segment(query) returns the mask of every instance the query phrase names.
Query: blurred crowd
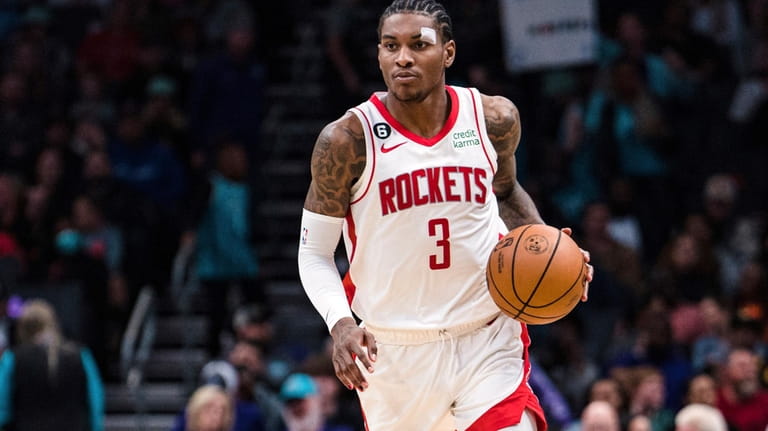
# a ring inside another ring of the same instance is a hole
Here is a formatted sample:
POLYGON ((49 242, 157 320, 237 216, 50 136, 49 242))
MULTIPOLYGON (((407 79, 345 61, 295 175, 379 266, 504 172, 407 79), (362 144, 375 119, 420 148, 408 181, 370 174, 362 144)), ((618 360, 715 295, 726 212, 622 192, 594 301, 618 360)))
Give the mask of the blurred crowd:
MULTIPOLYGON (((121 331, 141 285, 167 286, 175 253, 183 245, 194 244, 198 251, 197 270, 210 311, 209 354, 218 361, 202 372, 204 385, 192 397, 179 429, 268 429, 270 412, 287 429, 317 431, 333 416, 338 429, 361 429, 356 402, 337 386, 325 349, 296 362, 281 381, 270 380, 264 342, 237 331, 227 304, 227 285, 240 285, 244 303, 266 302, 259 271, 256 208, 262 195, 262 126, 270 84, 292 85, 284 64, 301 25, 316 24, 325 67, 317 82, 326 91, 327 106, 306 108, 319 120, 330 121, 383 86, 376 62, 376 24, 387 1, 326 0, 274 2, 233 0, 15 0, 0 3, 0 305, 0 350, 15 348, 21 342, 9 326, 23 311, 10 295, 18 286, 79 284, 84 332, 76 340, 89 348, 101 372, 115 359, 121 331), (218 413, 219 427, 194 428, 198 411, 218 413), (333 405, 321 408, 298 402, 315 396, 333 405), (221 347, 220 332, 233 332, 234 345, 221 347)), ((520 179, 550 225, 572 227, 579 246, 590 251, 596 273, 589 299, 559 323, 532 328, 536 383, 554 430, 669 430, 694 415, 720 415, 728 430, 764 431, 768 425, 768 203, 768 19, 768 0, 596 0, 598 45, 594 63, 513 73, 505 68, 498 0, 452 0, 443 2, 453 19, 458 61, 448 70, 448 84, 471 86, 510 98, 520 108, 523 133, 518 159, 520 179)))

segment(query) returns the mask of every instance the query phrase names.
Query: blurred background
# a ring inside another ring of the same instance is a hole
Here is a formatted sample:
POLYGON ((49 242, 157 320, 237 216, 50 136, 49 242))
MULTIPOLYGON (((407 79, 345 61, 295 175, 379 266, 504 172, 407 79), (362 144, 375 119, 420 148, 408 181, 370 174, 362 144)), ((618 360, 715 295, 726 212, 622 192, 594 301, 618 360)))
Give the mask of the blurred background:
MULTIPOLYGON (((309 178, 309 156, 320 128, 383 87, 376 60, 376 26, 387 1, 323 0, 250 1, 236 0, 5 0, 0 3, 0 351, 21 353, 25 339, 19 332, 29 300, 43 298, 55 311, 60 335, 92 353, 99 385, 87 386, 92 408, 105 430, 197 430, 190 423, 202 402, 215 399, 216 391, 196 392, 205 383, 220 389, 237 429, 363 430, 355 394, 340 388, 330 365, 327 329, 302 292, 296 265, 299 218, 309 178)), ((444 2, 454 24, 458 60, 447 72, 447 82, 509 97, 520 108, 523 134, 518 156, 519 178, 550 225, 573 227, 575 240, 591 253, 596 273, 589 301, 555 324, 532 327, 533 382, 555 430, 580 430, 590 401, 608 401, 622 431, 647 418, 653 431, 673 430, 674 415, 689 403, 714 405, 737 431, 765 430, 768 423, 765 362, 768 357, 768 224, 768 0, 453 0, 444 2), (704 379, 706 397, 694 398, 691 388, 704 379)), ((25 383, 0 379, 0 428, 14 417, 10 395, 25 383)), ((344 271, 344 252, 339 250, 338 265, 344 271)), ((0 377, 11 368, 0 360, 0 377)))

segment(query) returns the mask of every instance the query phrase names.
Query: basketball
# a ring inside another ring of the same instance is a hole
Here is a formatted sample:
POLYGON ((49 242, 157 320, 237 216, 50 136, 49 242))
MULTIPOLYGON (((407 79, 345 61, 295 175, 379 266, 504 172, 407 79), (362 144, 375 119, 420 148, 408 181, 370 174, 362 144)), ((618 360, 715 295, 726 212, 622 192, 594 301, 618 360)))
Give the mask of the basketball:
POLYGON ((486 270, 488 289, 494 301, 502 311, 513 318, 529 324, 545 324, 553 322, 565 316, 573 310, 580 300, 583 292, 583 285, 587 270, 583 255, 579 247, 571 237, 553 226, 541 224, 530 224, 517 227, 500 240, 491 252, 486 270))

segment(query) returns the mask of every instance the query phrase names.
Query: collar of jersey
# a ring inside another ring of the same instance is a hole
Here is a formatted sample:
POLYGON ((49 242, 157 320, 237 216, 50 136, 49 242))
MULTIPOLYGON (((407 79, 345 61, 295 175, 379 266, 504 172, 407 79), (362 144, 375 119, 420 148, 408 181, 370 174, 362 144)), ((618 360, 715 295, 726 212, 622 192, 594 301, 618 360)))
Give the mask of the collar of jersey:
POLYGON ((400 134, 416 143, 426 146, 433 146, 444 138, 454 126, 458 115, 459 103, 456 91, 450 86, 446 85, 446 90, 451 100, 451 111, 442 129, 435 135, 429 138, 422 137, 408 130, 397 120, 389 112, 377 93, 371 95, 370 100, 389 124, 397 130, 400 134))

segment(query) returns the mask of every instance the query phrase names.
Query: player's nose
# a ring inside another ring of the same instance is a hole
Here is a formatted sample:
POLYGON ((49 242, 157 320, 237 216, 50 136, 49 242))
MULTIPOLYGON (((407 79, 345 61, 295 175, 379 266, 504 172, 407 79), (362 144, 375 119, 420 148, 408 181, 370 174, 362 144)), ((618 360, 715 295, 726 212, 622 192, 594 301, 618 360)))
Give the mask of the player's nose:
POLYGON ((403 47, 403 48, 399 50, 396 59, 396 64, 400 67, 410 67, 413 63, 413 58, 410 51, 407 47, 403 47))

